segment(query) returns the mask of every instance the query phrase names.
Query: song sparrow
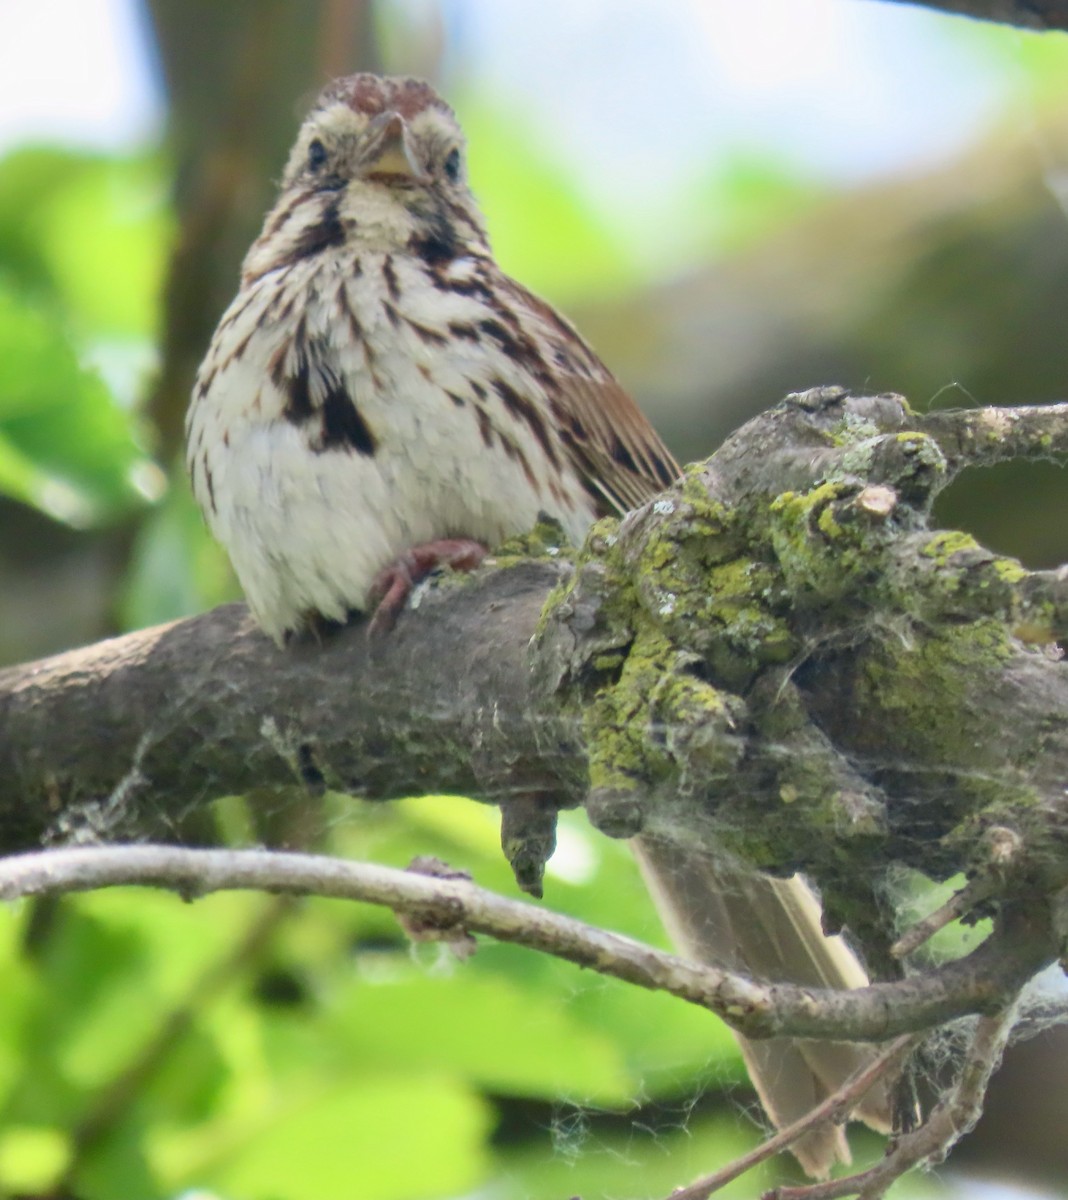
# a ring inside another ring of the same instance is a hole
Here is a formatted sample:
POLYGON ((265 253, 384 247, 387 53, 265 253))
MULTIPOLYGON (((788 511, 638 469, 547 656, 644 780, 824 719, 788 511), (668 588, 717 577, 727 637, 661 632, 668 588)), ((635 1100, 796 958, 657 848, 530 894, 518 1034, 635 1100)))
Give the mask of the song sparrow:
MULTIPOLYGON (((463 136, 450 108, 423 81, 356 75, 328 86, 301 128, 283 175, 279 198, 245 260, 238 293, 219 325, 197 379, 188 419, 188 462, 193 488, 211 529, 228 551, 256 619, 276 641, 321 619, 336 621, 377 606, 376 623, 388 626, 414 579, 438 564, 473 567, 487 547, 531 528, 544 512, 578 541, 597 516, 629 510, 673 482, 677 465, 646 419, 570 323, 498 268, 466 176, 463 136)), ((670 927, 692 953, 763 975, 817 985, 857 986, 864 973, 841 941, 822 937, 817 902, 801 881, 775 882, 639 843, 639 855, 670 927)), ((865 1059, 859 1047, 779 1042, 745 1048, 761 1097, 779 1124, 798 1118, 865 1059)), ((847 1149, 838 1127, 810 1133, 797 1151, 807 1169, 821 1175, 847 1149)), ((882 1100, 868 1102, 864 1118, 885 1125, 882 1100)))

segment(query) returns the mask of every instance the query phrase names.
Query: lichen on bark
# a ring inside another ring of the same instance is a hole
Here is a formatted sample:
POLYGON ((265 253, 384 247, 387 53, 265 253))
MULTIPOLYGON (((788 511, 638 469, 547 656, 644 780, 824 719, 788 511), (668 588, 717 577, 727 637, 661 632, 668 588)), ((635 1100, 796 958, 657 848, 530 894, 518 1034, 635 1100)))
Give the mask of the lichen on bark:
POLYGON ((596 826, 617 837, 649 832, 734 855, 776 874, 803 868, 834 898, 864 890, 892 864, 904 863, 939 879, 987 862, 989 829, 1016 830, 1024 847, 1004 894, 1068 882, 1068 861, 1055 781, 1068 759, 1068 685, 1047 645, 1055 621, 1025 597, 1031 574, 1018 562, 983 549, 968 533, 930 528, 932 500, 961 466, 902 399, 890 396, 854 398, 838 388, 794 395, 744 428, 707 462, 690 468, 672 490, 619 522, 602 522, 579 553, 573 575, 555 589, 542 615, 534 650, 547 686, 563 697, 583 726, 590 767, 589 813, 596 826), (1020 680, 1040 678, 1057 714, 1022 693, 1020 680))

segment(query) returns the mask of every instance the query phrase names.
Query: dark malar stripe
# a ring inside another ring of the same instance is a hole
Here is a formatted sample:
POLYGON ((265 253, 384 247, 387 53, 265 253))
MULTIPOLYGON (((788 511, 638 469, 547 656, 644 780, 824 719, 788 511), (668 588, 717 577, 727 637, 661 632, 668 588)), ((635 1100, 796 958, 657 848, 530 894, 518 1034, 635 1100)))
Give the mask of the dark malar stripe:
POLYGON ((335 199, 325 208, 319 221, 305 228, 295 241, 287 258, 290 263, 317 255, 328 249, 341 245, 345 240, 345 229, 340 219, 338 200, 335 199))
POLYGON ((448 227, 434 229, 423 235, 413 235, 407 244, 410 252, 431 267, 441 266, 455 258, 458 252, 458 245, 454 235, 448 227))
POLYGON ((392 256, 387 254, 383 260, 381 270, 382 276, 386 285, 387 291, 392 301, 397 302, 400 298, 400 290, 392 256))

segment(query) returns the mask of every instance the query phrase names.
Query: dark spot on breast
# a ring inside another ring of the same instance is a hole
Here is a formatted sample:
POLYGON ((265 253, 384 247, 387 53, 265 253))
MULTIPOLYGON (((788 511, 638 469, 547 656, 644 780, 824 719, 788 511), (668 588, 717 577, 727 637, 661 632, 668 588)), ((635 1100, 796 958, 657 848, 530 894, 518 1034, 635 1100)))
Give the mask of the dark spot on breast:
POLYGON ((213 366, 198 379, 195 391, 196 399, 202 399, 206 395, 215 377, 216 370, 213 366))
POLYGON ((448 324, 449 332, 455 337, 476 342, 480 340, 479 333, 477 327, 469 323, 453 321, 448 324))
POLYGON ((493 292, 485 282, 478 278, 468 279, 454 279, 439 272, 434 272, 431 276, 433 283, 439 290, 467 296, 477 296, 491 303, 494 299, 493 292))
POLYGON ((397 276, 392 257, 391 255, 386 255, 383 260, 381 270, 382 276, 390 298, 395 302, 399 300, 400 292, 397 276))
POLYGON ((478 422, 480 434, 485 445, 490 449, 493 445, 493 430, 492 425, 488 416, 480 406, 475 406, 476 418, 478 422))
POLYGON ((296 372, 285 380, 285 390, 287 397, 283 412, 286 419, 294 424, 303 424, 313 416, 314 411, 310 394, 309 364, 306 354, 301 354, 298 360, 296 372))
POLYGON ((446 393, 452 401, 457 407, 463 407, 466 402, 463 397, 450 391, 446 391, 446 393))
POLYGON ((449 339, 442 333, 405 316, 404 320, 411 330, 425 343, 435 345, 446 345, 449 339))
POLYGON ((514 332, 496 319, 486 319, 479 323, 480 330, 498 344, 501 349, 512 361, 526 369, 545 385, 550 381, 550 374, 547 364, 534 343, 519 330, 514 332))
POLYGON ((339 384, 335 384, 327 391, 322 408, 322 430, 317 449, 321 451, 336 449, 354 450, 365 456, 373 456, 376 449, 376 439, 349 393, 339 384))
POLYGON ((346 320, 353 338, 357 341, 362 340, 363 333, 362 326, 350 301, 347 287, 343 283, 338 286, 335 296, 335 303, 340 316, 346 320))
POLYGON ((208 496, 210 507, 213 513, 217 513, 217 509, 213 483, 212 474, 208 466, 206 456, 202 456, 200 460, 201 468, 208 496))
POLYGON ((521 449, 511 438, 499 433, 498 436, 507 457, 511 460, 519 463, 531 488, 540 494, 542 490, 531 468, 529 461, 521 449))
POLYGON ((224 368, 230 366, 233 362, 238 361, 242 358, 252 339, 258 331, 259 326, 253 326, 245 336, 236 344, 228 357, 223 364, 224 368))

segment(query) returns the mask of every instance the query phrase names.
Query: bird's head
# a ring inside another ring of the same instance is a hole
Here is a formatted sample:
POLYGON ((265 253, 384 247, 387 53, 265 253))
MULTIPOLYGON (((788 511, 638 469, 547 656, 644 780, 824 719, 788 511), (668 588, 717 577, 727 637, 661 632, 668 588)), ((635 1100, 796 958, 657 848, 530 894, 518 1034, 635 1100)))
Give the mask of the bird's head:
POLYGON ((280 195, 245 266, 257 273, 335 246, 396 251, 418 247, 424 256, 439 261, 489 250, 484 224, 467 182, 464 136, 450 107, 425 82, 412 78, 359 74, 335 81, 325 89, 301 128, 283 174, 280 195))

